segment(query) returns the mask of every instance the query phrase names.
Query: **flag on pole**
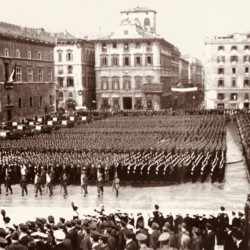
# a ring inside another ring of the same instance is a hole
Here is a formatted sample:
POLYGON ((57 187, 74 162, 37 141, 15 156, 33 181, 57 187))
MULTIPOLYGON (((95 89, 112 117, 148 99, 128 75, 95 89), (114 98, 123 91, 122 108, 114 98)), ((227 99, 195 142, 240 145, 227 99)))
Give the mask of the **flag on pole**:
POLYGON ((11 74, 9 78, 8 83, 10 83, 14 82, 16 75, 16 63, 11 74))

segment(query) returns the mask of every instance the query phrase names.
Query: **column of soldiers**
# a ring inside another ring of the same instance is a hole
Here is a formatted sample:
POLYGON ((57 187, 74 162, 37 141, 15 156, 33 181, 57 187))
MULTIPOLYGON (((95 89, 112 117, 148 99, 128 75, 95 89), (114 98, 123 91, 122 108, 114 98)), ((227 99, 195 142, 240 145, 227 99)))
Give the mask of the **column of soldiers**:
POLYGON ((26 183, 35 184, 35 195, 42 194, 42 186, 48 183, 49 194, 53 196, 53 185, 60 183, 65 196, 67 195, 67 184, 81 184, 86 197, 87 193, 86 187, 88 183, 96 182, 100 184, 100 191, 104 183, 113 180, 116 172, 121 181, 147 181, 182 182, 199 180, 203 182, 210 178, 212 182, 223 182, 226 163, 225 120, 223 116, 185 116, 177 116, 137 117, 132 119, 124 117, 115 117, 93 123, 70 129, 66 129, 67 133, 59 131, 52 134, 35 136, 15 141, 3 141, 0 145, 0 183, 5 185, 7 194, 12 191, 11 184, 20 183, 24 194, 26 194, 26 183))

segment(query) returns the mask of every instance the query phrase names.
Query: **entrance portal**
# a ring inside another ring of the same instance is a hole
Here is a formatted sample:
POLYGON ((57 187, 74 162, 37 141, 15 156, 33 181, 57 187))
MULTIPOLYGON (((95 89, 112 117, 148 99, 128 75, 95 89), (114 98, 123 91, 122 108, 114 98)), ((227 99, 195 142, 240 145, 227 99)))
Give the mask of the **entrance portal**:
POLYGON ((123 109, 132 109, 132 97, 123 97, 123 109))

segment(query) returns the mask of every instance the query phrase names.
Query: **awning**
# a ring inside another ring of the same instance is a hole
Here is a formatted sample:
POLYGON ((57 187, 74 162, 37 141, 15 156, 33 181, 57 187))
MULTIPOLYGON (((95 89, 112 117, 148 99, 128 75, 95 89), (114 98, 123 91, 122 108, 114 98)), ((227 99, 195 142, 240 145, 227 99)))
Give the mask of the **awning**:
POLYGON ((193 92, 198 90, 198 88, 196 87, 191 87, 187 88, 171 88, 171 91, 176 92, 193 92))

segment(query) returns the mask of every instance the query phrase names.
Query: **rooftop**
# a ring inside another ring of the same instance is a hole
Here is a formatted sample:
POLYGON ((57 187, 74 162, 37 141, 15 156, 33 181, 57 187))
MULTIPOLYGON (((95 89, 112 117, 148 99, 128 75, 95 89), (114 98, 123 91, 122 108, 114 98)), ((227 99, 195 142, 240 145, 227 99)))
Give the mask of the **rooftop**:
POLYGON ((122 13, 129 13, 144 12, 151 12, 158 13, 154 10, 150 9, 146 7, 135 7, 137 8, 133 8, 123 11, 119 12, 122 13))
POLYGON ((55 38, 53 34, 45 31, 43 28, 33 28, 25 27, 17 25, 11 24, 4 22, 0 22, 0 35, 7 36, 5 37, 10 37, 34 41, 38 42, 49 43, 53 43, 55 42, 55 38))

